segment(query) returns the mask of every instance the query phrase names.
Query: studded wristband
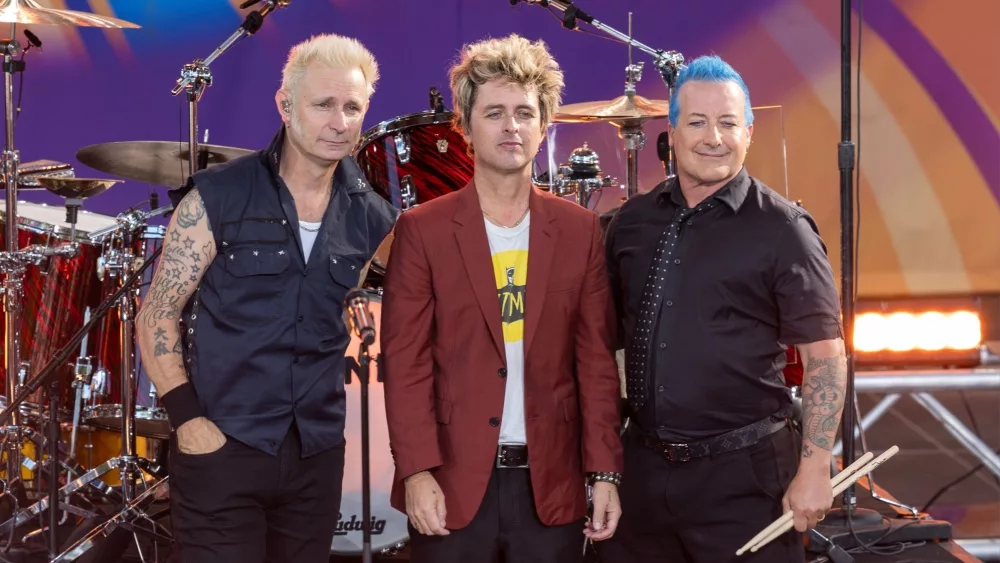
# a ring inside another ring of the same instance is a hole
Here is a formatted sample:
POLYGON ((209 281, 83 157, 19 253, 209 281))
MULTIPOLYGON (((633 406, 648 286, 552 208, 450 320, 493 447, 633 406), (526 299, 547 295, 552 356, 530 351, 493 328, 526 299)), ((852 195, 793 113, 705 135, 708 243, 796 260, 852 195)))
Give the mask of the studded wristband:
POLYGON ((622 476, 620 473, 612 472, 595 472, 588 475, 590 484, 591 486, 598 481, 608 482, 616 486, 620 486, 622 476))

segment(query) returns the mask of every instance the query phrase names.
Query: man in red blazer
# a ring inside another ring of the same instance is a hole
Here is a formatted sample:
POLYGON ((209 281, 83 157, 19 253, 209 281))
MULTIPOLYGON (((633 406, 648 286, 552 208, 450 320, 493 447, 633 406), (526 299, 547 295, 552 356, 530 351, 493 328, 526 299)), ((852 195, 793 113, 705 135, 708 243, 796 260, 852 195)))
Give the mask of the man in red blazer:
POLYGON ((612 536, 621 512, 617 492, 622 462, 619 428, 619 382, 612 344, 613 307, 608 288, 600 224, 596 213, 534 189, 530 181, 531 162, 562 95, 563 75, 543 44, 511 36, 467 46, 450 76, 457 124, 474 152, 474 178, 464 189, 423 203, 399 217, 385 277, 380 341, 389 436, 397 470, 391 504, 409 515, 413 563, 494 563, 502 552, 510 563, 581 562, 585 536, 598 541, 612 536), (592 486, 593 514, 587 522, 587 482, 592 486))

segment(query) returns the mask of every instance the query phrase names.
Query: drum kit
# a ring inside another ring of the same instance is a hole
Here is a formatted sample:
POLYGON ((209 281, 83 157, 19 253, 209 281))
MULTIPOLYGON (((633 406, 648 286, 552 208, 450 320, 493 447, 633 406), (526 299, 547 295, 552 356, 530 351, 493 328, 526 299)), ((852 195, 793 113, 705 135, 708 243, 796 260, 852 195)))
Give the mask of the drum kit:
MULTIPOLYGON (((0 405, 0 437, 5 469, 0 484, 0 558, 18 548, 48 551, 48 561, 74 561, 119 529, 146 538, 163 547, 171 538, 147 511, 168 493, 164 458, 171 431, 154 386, 143 376, 132 324, 163 243, 164 228, 149 223, 172 209, 158 206, 156 196, 113 217, 82 210, 84 200, 103 194, 124 179, 172 188, 182 186, 192 172, 253 153, 249 150, 198 142, 196 105, 213 78, 207 66, 241 38, 258 30, 266 14, 289 3, 285 0, 267 0, 209 57, 184 66, 172 94, 188 94, 190 135, 187 142, 133 141, 103 143, 82 148, 75 154, 77 161, 114 179, 78 178, 71 164, 47 160, 21 163, 14 141, 13 74, 25 71, 22 54, 40 42, 25 29, 29 44, 24 50, 16 39, 17 26, 38 24, 125 29, 140 27, 127 21, 83 12, 41 7, 33 0, 0 0, 0 23, 10 23, 10 39, 0 40, 4 62, 6 147, 1 158, 6 199, 0 203, 4 313, 5 357, 0 405), (19 201, 19 191, 44 190, 64 199, 63 207, 19 201), (109 438, 121 444, 95 456, 98 447, 109 438), (153 447, 144 458, 137 450, 140 440, 153 447), (75 528, 68 541, 53 531, 75 528)), ((473 175, 473 162, 463 137, 451 128, 452 114, 432 88, 431 109, 380 123, 364 132, 353 155, 377 193, 403 211, 464 187, 473 175)), ((331 554, 353 556, 371 550, 387 555, 402 549, 408 539, 406 517, 388 504, 393 475, 381 381, 375 360, 365 392, 348 376, 347 460, 362 458, 357 437, 365 425, 366 464, 346 464, 343 493, 331 554)), ((643 64, 627 65, 625 95, 613 100, 562 105, 553 120, 560 123, 604 122, 618 128, 627 162, 624 186, 629 197, 638 193, 638 154, 645 144, 644 124, 668 117, 668 103, 636 95, 643 64)), ((620 186, 602 170, 598 154, 584 143, 552 172, 532 175, 535 186, 588 207, 595 192, 620 186)), ((380 283, 391 244, 391 236, 374 256, 363 277, 376 327, 380 317, 380 283)), ((675 52, 654 51, 628 38, 629 43, 653 54, 669 88, 684 60, 675 52)), ((378 355, 378 339, 370 348, 354 336, 347 356, 378 355)))

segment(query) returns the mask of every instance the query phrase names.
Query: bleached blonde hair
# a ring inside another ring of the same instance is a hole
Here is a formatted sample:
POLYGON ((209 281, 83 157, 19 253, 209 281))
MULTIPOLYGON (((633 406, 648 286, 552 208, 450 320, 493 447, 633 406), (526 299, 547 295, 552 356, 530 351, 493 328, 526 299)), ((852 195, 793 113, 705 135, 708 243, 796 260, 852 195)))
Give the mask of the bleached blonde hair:
POLYGON ((464 46, 461 58, 449 71, 454 109, 453 127, 462 134, 468 126, 479 86, 498 78, 537 92, 543 129, 548 126, 561 101, 564 84, 563 71, 549 52, 545 43, 541 39, 533 42, 515 34, 499 39, 489 39, 464 46))
POLYGON ((282 87, 293 99, 308 67, 312 62, 319 62, 332 68, 359 68, 366 79, 368 97, 374 93, 376 84, 379 78, 379 67, 374 55, 363 45, 355 39, 334 34, 320 34, 294 46, 290 51, 282 73, 282 87))

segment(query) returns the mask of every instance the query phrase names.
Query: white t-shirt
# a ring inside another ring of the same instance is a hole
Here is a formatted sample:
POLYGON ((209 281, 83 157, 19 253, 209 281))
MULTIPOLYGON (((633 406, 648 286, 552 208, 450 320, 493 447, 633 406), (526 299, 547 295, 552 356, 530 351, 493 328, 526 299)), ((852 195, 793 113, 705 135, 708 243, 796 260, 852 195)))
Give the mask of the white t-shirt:
POLYGON ((308 262, 309 257, 320 227, 322 222, 311 222, 299 221, 300 235, 305 262, 308 262))
POLYGON ((525 292, 527 276, 530 217, 526 216, 517 226, 509 229, 500 227, 485 219, 499 301, 500 301, 507 370, 504 404, 499 440, 499 444, 526 444, 524 404, 524 348, 523 344, 525 292))

